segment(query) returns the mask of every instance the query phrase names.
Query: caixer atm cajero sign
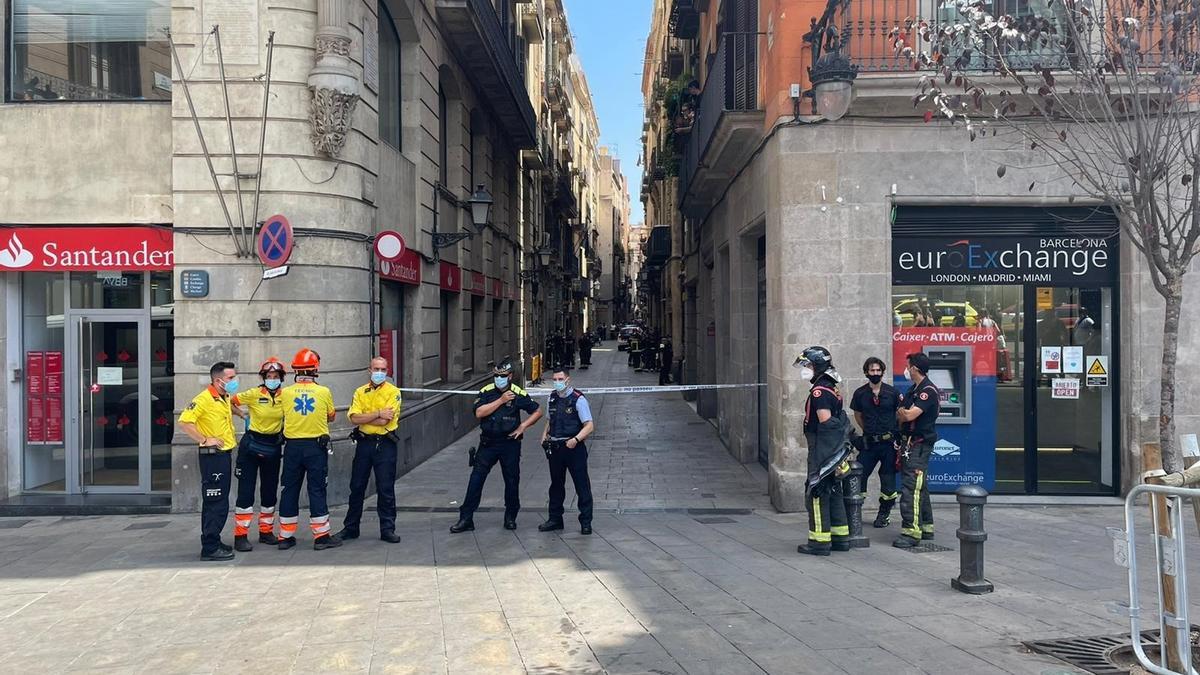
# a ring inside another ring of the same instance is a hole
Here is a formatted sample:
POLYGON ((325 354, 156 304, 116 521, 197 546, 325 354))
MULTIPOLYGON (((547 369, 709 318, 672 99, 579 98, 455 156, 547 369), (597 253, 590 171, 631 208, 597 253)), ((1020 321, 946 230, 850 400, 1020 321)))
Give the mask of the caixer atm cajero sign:
POLYGON ((1115 278, 1118 253, 1115 238, 1057 236, 971 237, 912 237, 892 238, 893 284, 902 285, 1066 283, 1073 284, 1105 283, 1115 278))
POLYGON ((173 234, 169 228, 142 226, 125 227, 48 227, 0 228, 0 271, 148 271, 171 270, 173 266, 173 234))

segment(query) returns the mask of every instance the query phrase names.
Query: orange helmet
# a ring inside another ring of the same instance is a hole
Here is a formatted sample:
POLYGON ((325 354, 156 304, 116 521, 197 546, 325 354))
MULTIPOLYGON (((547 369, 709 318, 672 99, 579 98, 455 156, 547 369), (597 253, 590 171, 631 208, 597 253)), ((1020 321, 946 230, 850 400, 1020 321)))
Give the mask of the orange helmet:
POLYGON ((295 356, 291 365, 294 370, 314 370, 318 368, 320 364, 320 359, 319 354, 310 349, 305 348, 298 351, 295 356))
POLYGON ((284 365, 275 357, 270 357, 260 365, 259 375, 265 378, 268 373, 273 370, 277 371, 281 377, 287 374, 284 365))

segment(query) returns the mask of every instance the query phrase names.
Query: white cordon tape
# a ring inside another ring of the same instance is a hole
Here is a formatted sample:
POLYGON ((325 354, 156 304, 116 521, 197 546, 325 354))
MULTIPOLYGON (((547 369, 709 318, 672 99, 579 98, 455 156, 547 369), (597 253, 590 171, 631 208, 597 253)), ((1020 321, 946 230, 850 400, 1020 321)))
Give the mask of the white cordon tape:
MULTIPOLYGON (((580 389, 584 394, 589 395, 595 394, 656 393, 724 389, 753 388, 767 386, 762 383, 744 384, 677 385, 586 388, 580 389)), ((474 390, 457 390, 410 388, 399 388, 401 392, 408 393, 452 394, 461 395, 476 395, 480 392, 474 390)), ((539 388, 525 390, 530 396, 547 396, 555 391, 552 389, 539 388)))

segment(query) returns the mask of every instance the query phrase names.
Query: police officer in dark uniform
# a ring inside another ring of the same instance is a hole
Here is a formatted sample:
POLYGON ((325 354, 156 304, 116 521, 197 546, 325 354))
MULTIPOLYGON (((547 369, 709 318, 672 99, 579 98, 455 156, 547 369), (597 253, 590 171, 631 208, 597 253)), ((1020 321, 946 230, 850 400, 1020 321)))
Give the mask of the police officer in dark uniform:
POLYGON ((922 353, 912 353, 907 358, 907 371, 913 387, 900 397, 897 418, 902 433, 899 446, 902 481, 900 504, 902 520, 901 536, 892 543, 897 548, 911 548, 918 545, 922 539, 934 539, 933 515, 926 479, 928 464, 934 445, 938 439, 935 428, 940 406, 940 392, 927 377, 930 366, 930 358, 922 353))
POLYGON ((550 396, 547 408, 549 418, 542 435, 542 445, 549 461, 551 484, 549 490, 549 519, 537 528, 542 532, 564 529, 565 473, 570 472, 576 492, 582 535, 592 535, 592 493, 587 468, 587 449, 584 441, 595 430, 589 403, 583 393, 573 389, 567 370, 559 365, 553 373, 554 392, 550 396))
POLYGON ((808 447, 808 478, 806 484, 806 498, 809 515, 809 529, 807 542, 798 546, 798 552, 811 555, 828 556, 832 550, 849 551, 849 529, 842 488, 842 479, 849 471, 850 447, 848 440, 851 427, 843 406, 839 385, 841 379, 834 368, 830 352, 823 347, 813 346, 806 349, 793 365, 803 369, 804 377, 813 383, 805 405, 804 432, 808 447))
POLYGON ((865 497, 869 477, 877 465, 880 484, 879 508, 873 526, 877 528, 887 527, 890 522, 890 512, 899 496, 896 483, 896 453, 895 444, 898 438, 896 411, 898 407, 899 392, 889 384, 882 381, 886 368, 881 358, 871 357, 864 362, 863 371, 869 381, 854 392, 850 407, 863 434, 863 447, 858 456, 858 460, 863 467, 862 478, 862 492, 865 497))
POLYGON ((591 358, 593 345, 591 336, 585 332, 580 337, 578 341, 580 356, 581 369, 588 369, 591 364, 591 358))
POLYGON ((479 506, 485 481, 493 466, 499 461, 505 486, 505 505, 504 528, 510 530, 516 529, 516 518, 520 508, 519 491, 521 439, 524 432, 543 416, 539 406, 525 390, 511 382, 513 368, 510 362, 505 361, 493 368, 494 381, 481 389, 474 404, 476 418, 480 420, 480 444, 473 460, 473 468, 458 520, 450 529, 451 534, 474 530, 473 514, 479 506), (520 412, 525 411, 529 416, 522 423, 520 412))

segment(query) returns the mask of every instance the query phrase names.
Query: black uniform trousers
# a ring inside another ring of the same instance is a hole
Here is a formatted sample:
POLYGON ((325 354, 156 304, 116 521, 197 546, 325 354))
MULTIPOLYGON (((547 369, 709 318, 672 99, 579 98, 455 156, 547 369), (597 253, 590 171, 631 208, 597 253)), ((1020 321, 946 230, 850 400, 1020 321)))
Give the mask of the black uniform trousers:
POLYGON ((519 489, 521 445, 519 440, 506 438, 502 440, 481 438, 465 497, 460 509, 460 520, 471 521, 480 503, 485 482, 495 464, 499 462, 504 483, 505 520, 515 520, 520 509, 519 489))
POLYGON ((229 510, 229 494, 231 487, 232 451, 223 451, 215 453, 199 455, 198 464, 201 475, 202 502, 201 507, 201 538, 202 554, 215 553, 221 542, 221 533, 228 518, 229 510))
POLYGON ((352 465, 348 510, 344 522, 345 529, 357 533, 360 527, 364 500, 372 471, 374 471, 377 497, 377 510, 381 532, 395 532, 396 506, 394 485, 397 475, 398 452, 396 442, 388 435, 364 434, 363 438, 357 441, 355 454, 352 465))
POLYGON ((271 509, 277 505, 282 455, 282 449, 273 458, 251 451, 246 442, 239 446, 235 468, 238 479, 238 487, 235 505, 239 508, 245 509, 254 507, 256 482, 259 486, 260 498, 260 506, 271 509))
POLYGON ((299 502, 302 485, 306 485, 309 503, 310 525, 315 537, 329 533, 329 513, 327 497, 328 465, 328 451, 326 446, 316 438, 286 439, 282 465, 282 485, 279 506, 279 512, 281 538, 295 537, 299 512, 299 502))
POLYGON ((902 534, 918 540, 922 538, 922 533, 933 533, 933 513, 928 489, 926 473, 933 448, 933 443, 926 439, 919 442, 906 443, 902 447, 901 456, 902 489, 899 503, 902 519, 902 534))
POLYGON ((829 550, 833 542, 848 540, 849 530, 842 487, 842 479, 830 474, 806 494, 809 522, 808 543, 812 548, 829 550))
POLYGON ((858 454, 858 460, 863 467, 861 489, 864 496, 867 492, 867 485, 868 479, 878 464, 878 474, 880 485, 880 504, 886 503, 890 506, 898 497, 896 469, 896 452, 893 440, 881 441, 883 442, 868 443, 865 449, 858 454))
POLYGON ((552 441, 552 448, 549 460, 549 466, 551 482, 549 489, 549 521, 562 523, 564 511, 566 472, 570 472, 577 498, 580 526, 590 526, 593 515, 593 499, 587 465, 587 451, 585 443, 578 443, 574 449, 566 447, 566 441, 552 441))

